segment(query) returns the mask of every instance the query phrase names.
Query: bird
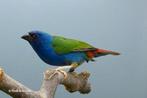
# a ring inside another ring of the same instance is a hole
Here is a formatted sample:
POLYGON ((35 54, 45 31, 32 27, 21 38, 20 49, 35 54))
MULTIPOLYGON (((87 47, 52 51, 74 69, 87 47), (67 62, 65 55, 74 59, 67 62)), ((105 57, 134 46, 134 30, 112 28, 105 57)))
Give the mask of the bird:
POLYGON ((74 72, 76 68, 83 64, 84 62, 95 61, 94 58, 103 56, 108 55, 120 55, 120 53, 114 51, 98 48, 95 47, 85 42, 73 39, 67 38, 60 36, 52 35, 48 33, 41 31, 31 31, 21 37, 21 38, 25 40, 29 43, 40 58, 46 63, 53 66, 58 66, 57 70, 69 68, 69 72, 74 72))

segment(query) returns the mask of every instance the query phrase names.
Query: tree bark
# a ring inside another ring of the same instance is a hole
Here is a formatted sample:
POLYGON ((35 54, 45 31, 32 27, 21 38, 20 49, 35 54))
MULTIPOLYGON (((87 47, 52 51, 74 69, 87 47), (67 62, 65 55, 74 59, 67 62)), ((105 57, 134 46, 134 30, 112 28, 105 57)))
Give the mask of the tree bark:
POLYGON ((78 91, 82 94, 88 94, 91 90, 90 83, 88 83, 88 79, 90 75, 88 72, 82 72, 79 74, 78 74, 74 72, 72 73, 66 72, 65 71, 64 75, 62 71, 58 71, 53 69, 49 69, 44 72, 44 76, 41 88, 37 91, 32 90, 29 88, 25 86, 19 82, 15 80, 5 73, 3 69, 1 67, 0 70, 0 90, 1 90, 9 95, 14 98, 54 98, 55 93, 58 85, 60 85, 60 84, 65 86, 66 90, 70 92, 74 92, 78 91), (66 77, 65 78, 65 73, 66 73, 66 77))

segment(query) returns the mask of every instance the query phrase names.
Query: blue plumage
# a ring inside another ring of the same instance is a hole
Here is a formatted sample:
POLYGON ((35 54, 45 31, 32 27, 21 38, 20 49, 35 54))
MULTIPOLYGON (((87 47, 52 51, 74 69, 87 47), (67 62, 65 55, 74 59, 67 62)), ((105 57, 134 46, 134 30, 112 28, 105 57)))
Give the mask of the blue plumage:
POLYGON ((84 58, 85 54, 83 53, 74 53, 64 54, 60 54, 60 55, 56 53, 52 46, 53 37, 50 35, 49 34, 38 31, 34 31, 28 34, 31 36, 32 36, 32 38, 28 38, 29 41, 28 41, 32 47, 41 59, 48 64, 55 66, 61 66, 70 65, 74 62, 81 64, 82 63, 86 60, 84 58), (34 36, 34 40, 33 38, 34 36))
POLYGON ((27 40, 38 55, 45 63, 55 66, 60 66, 71 65, 70 72, 75 71, 73 70, 85 61, 94 61, 93 58, 96 57, 107 55, 109 54, 114 55, 119 55, 119 53, 117 52, 101 49, 96 48, 84 42, 72 39, 68 39, 63 37, 56 36, 52 36, 46 33, 39 31, 33 31, 28 34, 30 35, 25 35, 21 37, 26 40, 27 40))

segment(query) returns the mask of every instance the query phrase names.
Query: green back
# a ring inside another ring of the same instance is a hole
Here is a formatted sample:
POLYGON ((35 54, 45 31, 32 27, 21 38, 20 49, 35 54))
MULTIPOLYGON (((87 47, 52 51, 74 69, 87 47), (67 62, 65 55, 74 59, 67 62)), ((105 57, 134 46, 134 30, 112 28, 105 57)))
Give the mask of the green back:
POLYGON ((83 51, 85 51, 89 49, 96 49, 94 47, 84 42, 72 39, 70 39, 58 36, 53 36, 53 38, 52 45, 56 53, 60 54, 64 54, 72 52, 83 51))

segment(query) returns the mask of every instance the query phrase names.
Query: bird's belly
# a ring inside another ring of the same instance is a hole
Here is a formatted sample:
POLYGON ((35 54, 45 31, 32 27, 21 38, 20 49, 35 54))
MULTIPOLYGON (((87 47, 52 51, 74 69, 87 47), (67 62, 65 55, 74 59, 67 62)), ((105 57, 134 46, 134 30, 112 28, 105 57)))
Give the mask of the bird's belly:
POLYGON ((85 60, 85 54, 83 53, 78 53, 80 52, 75 53, 61 54, 63 55, 56 54, 53 50, 49 50, 49 47, 48 49, 42 48, 41 49, 37 49, 37 51, 35 48, 35 50, 38 55, 45 63, 55 66, 64 66, 69 65, 73 63, 79 63, 80 64, 84 62, 85 60))
POLYGON ((83 53, 70 53, 65 55, 63 56, 65 56, 65 60, 70 63, 76 63, 80 64, 84 62, 85 60, 85 54, 83 53))
POLYGON ((42 59, 40 60, 42 60, 46 63, 54 66, 62 66, 67 65, 65 61, 64 60, 64 56, 57 55, 56 53, 52 52, 47 52, 43 51, 39 52, 37 51, 38 56, 42 59))
POLYGON ((55 66, 63 66, 68 64, 64 61, 64 56, 59 56, 55 55, 49 56, 51 55, 47 56, 44 56, 44 58, 41 58, 42 60, 48 64, 55 66))
POLYGON ((79 53, 68 53, 70 54, 60 55, 52 54, 48 55, 44 56, 46 55, 40 57, 44 57, 40 59, 42 59, 42 60, 48 64, 55 66, 65 66, 73 64, 71 63, 76 63, 80 64, 84 62, 85 61, 84 56, 85 58, 85 54, 79 53))

